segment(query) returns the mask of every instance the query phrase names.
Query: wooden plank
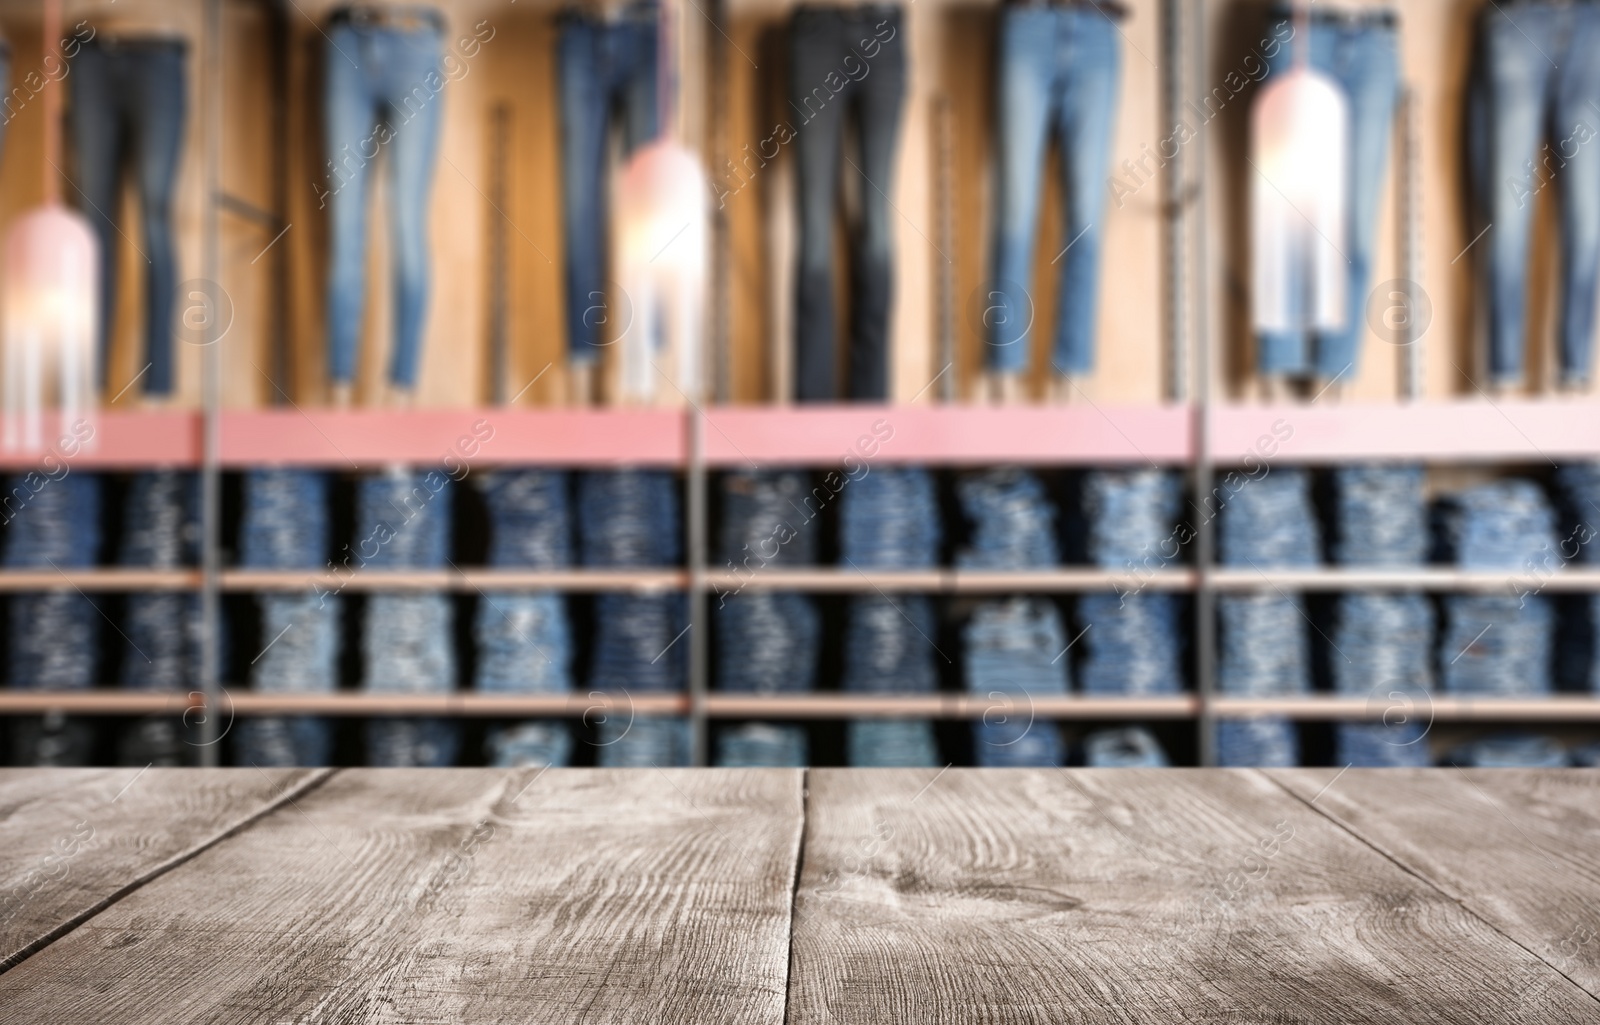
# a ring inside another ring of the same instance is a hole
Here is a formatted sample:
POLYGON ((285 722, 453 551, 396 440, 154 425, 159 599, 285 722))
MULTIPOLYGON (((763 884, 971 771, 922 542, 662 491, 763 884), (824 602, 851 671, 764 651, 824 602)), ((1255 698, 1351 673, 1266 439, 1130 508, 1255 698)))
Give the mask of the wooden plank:
POLYGON ((1309 769, 1272 771, 1269 775, 1387 855, 1440 888, 1600 1000, 1600 770, 1390 770, 1378 774, 1309 769))
POLYGON ((798 770, 357 770, 345 770, 296 805, 300 813, 276 815, 138 891, 0 978, 0 999, 8 1022, 488 1022, 782 1022, 787 974, 789 911, 802 822, 802 773, 798 770))
POLYGON ((823 769, 810 773, 803 874, 796 898, 789 1022, 1046 1023, 1072 1022, 1321 1023, 1594 1022, 1596 1002, 1437 889, 1414 877, 1260 773, 1210 770, 914 770, 868 773, 823 769))
POLYGON ((193 770, 120 768, 116 769, 0 769, 0 971, 18 961, 135 887, 158 876, 317 783, 329 770, 193 770))

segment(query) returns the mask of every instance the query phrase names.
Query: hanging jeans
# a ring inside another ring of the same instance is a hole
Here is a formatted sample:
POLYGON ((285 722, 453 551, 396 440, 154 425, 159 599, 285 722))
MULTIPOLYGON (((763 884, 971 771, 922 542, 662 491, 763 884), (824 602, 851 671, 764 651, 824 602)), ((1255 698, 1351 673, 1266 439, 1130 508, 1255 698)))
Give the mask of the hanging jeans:
MULTIPOLYGON (((328 474, 310 470, 273 468, 249 470, 245 475, 239 542, 242 566, 260 569, 324 569, 330 540, 328 474)), ((249 670, 252 688, 264 692, 329 693, 337 689, 341 597, 315 592, 269 593, 256 597, 260 617, 259 652, 253 654, 249 670)), ((314 717, 248 717, 236 722, 233 733, 236 763, 263 767, 316 766, 328 764, 333 747, 330 721, 314 717)))
POLYGON ((869 4, 848 8, 803 5, 795 10, 790 27, 790 111, 794 117, 800 233, 795 320, 796 398, 804 403, 839 400, 834 337, 834 223, 842 164, 848 159, 860 179, 861 215, 852 250, 848 395, 856 401, 888 400, 888 325, 892 294, 891 206, 895 157, 906 90, 906 43, 901 8, 891 5, 869 4), (854 109, 859 152, 854 160, 845 155, 845 116, 854 109))
POLYGON ((130 168, 139 198, 143 236, 138 247, 147 264, 144 349, 148 371, 142 379, 147 394, 168 395, 173 388, 173 314, 177 285, 172 203, 180 162, 187 112, 187 44, 176 40, 115 41, 94 39, 82 43, 70 66, 71 94, 68 130, 74 146, 78 193, 100 242, 100 372, 102 383, 109 366, 111 331, 115 321, 118 253, 124 240, 118 226, 123 168, 130 168))
POLYGON ((628 154, 657 136, 657 7, 651 2, 631 5, 615 23, 582 13, 566 12, 560 16, 556 56, 560 95, 565 286, 568 355, 573 363, 593 365, 613 328, 606 282, 608 221, 605 199, 609 185, 606 164, 608 129, 613 108, 620 108, 624 151, 628 154))
POLYGON ((1022 372, 1029 365, 1035 305, 1030 294, 1046 146, 1053 131, 1059 138, 1063 152, 1065 247, 1051 262, 1059 265, 1059 305, 1052 362, 1059 374, 1082 375, 1093 370, 1106 183, 1119 98, 1120 36, 1112 15, 1090 4, 1064 7, 1010 5, 1000 10, 997 43, 996 129, 997 133, 996 210, 993 274, 983 320, 987 333, 989 367, 1008 373, 1022 372))
POLYGON ((1561 375, 1566 382, 1585 383, 1591 373, 1597 278, 1600 267, 1600 96, 1600 65, 1590 58, 1600 47, 1600 8, 1591 3, 1513 2, 1483 7, 1480 16, 1474 69, 1468 92, 1468 151, 1480 221, 1471 230, 1487 232, 1478 244, 1487 275, 1488 333, 1488 373, 1495 382, 1516 383, 1523 374, 1530 237, 1536 194, 1552 183, 1561 201, 1562 269, 1558 328, 1561 375))
MULTIPOLYGON (((1367 327, 1366 312, 1383 186, 1399 90, 1399 69, 1396 15, 1391 11, 1348 12, 1314 9, 1309 26, 1310 66, 1334 79, 1345 95, 1349 108, 1346 225, 1343 255, 1347 264, 1346 313, 1342 330, 1317 332, 1314 351, 1304 331, 1268 331, 1258 338, 1258 369, 1263 374, 1300 375, 1311 373, 1325 379, 1353 378, 1367 327)), ((1269 76, 1290 69, 1305 43, 1294 40, 1278 48, 1269 62, 1269 76)), ((1280 9, 1268 29, 1279 38, 1290 38, 1289 15, 1280 9)))
POLYGON ((330 208, 330 243, 327 317, 329 376, 338 385, 353 381, 366 294, 368 181, 371 165, 382 156, 389 168, 390 242, 394 280, 394 338, 389 375, 393 385, 408 389, 415 386, 429 289, 428 204, 439 140, 445 80, 440 73, 442 22, 436 14, 418 13, 413 26, 401 27, 362 23, 352 11, 337 12, 326 31, 325 132, 329 175, 318 200, 330 208))

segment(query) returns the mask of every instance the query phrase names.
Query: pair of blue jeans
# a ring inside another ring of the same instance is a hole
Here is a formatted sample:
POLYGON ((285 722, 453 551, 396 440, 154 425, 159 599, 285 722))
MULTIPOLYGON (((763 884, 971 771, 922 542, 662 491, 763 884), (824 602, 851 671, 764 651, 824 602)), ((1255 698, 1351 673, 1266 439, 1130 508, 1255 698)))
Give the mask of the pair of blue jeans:
POLYGON ((178 281, 172 205, 181 156, 187 113, 187 44, 179 40, 91 41, 83 42, 70 64, 71 101, 68 128, 75 150, 77 189, 100 243, 100 372, 102 381, 109 365, 111 333, 115 320, 118 255, 123 241, 118 222, 124 167, 131 172, 138 195, 143 235, 139 249, 147 262, 144 350, 149 369, 142 382, 146 393, 168 395, 174 386, 173 317, 178 281))
POLYGON ((1000 10, 996 59, 997 202, 993 270, 983 318, 991 369, 1017 373, 1029 367, 1035 306, 1031 297, 1040 195, 1047 143, 1052 132, 1058 136, 1063 153, 1065 248, 1052 262, 1059 263, 1058 314, 1052 360, 1057 372, 1077 376, 1093 370, 1106 184, 1119 99, 1120 37, 1111 15, 1091 3, 1062 7, 1024 5, 1006 6, 1000 10))
POLYGON ((1524 0, 1485 7, 1480 11, 1474 67, 1468 91, 1468 154, 1480 222, 1471 230, 1488 232, 1479 244, 1487 284, 1488 330, 1488 373, 1496 383, 1517 383, 1523 374, 1529 273, 1529 247, 1536 196, 1548 185, 1554 185, 1561 202, 1562 251, 1559 347, 1561 373, 1566 382, 1582 384, 1591 374, 1597 279, 1600 274, 1600 115, 1600 66, 1590 56, 1600 48, 1600 8, 1593 4, 1524 0))
POLYGON ((415 27, 385 26, 337 16, 326 30, 325 133, 329 174, 320 201, 329 207, 330 239, 327 316, 329 379, 340 385, 354 380, 366 292, 368 180, 373 162, 387 161, 389 176, 389 225, 394 283, 394 339, 389 372, 392 383, 407 390, 415 385, 429 291, 428 206, 442 121, 444 79, 439 71, 442 54, 442 22, 437 15, 418 14, 415 27))
MULTIPOLYGON (((241 565, 258 569, 324 569, 330 547, 329 476, 318 471, 284 468, 251 469, 244 476, 239 542, 241 565)), ((342 597, 309 592, 258 595, 260 652, 253 654, 249 672, 252 688, 264 692, 330 693, 338 688, 339 633, 342 597)), ((236 722, 233 732, 235 762, 263 767, 318 766, 327 764, 332 754, 332 728, 328 720, 317 717, 252 717, 236 722)))
POLYGON ((624 152, 631 153, 658 134, 657 78, 658 13, 655 3, 636 3, 625 10, 619 20, 609 21, 584 13, 566 12, 560 17, 556 54, 560 99, 566 321, 569 360, 579 364, 593 364, 608 341, 607 330, 613 326, 606 277, 609 223, 605 200, 609 181, 606 166, 608 130, 614 109, 620 111, 624 152))
POLYGON ((1058 766, 1064 763, 1065 749, 1055 722, 1034 716, 1032 696, 1063 697, 1069 690, 1068 662, 1059 656, 1066 644, 1059 611, 1047 599, 1015 597, 979 603, 963 633, 967 690, 988 703, 982 717, 973 726, 975 764, 982 767, 1058 766))
POLYGON ((1037 475, 1021 468, 1004 467, 967 473, 957 479, 956 490, 970 529, 970 544, 955 556, 959 567, 1005 570, 1041 569, 1060 563, 1055 512, 1037 475))
POLYGON ((1127 727, 1118 729, 1096 731, 1084 738, 1084 761, 1086 766, 1096 768, 1153 768, 1170 766, 1169 759, 1156 737, 1144 727, 1127 727))
MULTIPOLYGON (((1347 192, 1344 254, 1347 264, 1346 316, 1341 330, 1317 332, 1313 353, 1305 331, 1263 332, 1258 340, 1258 368, 1261 373, 1297 376, 1312 373, 1322 378, 1354 378, 1367 325, 1366 310, 1385 172, 1399 91, 1398 33, 1396 15, 1390 11, 1347 12, 1313 9, 1307 38, 1279 47, 1269 61, 1269 77, 1290 69, 1308 46, 1311 67, 1333 79, 1345 95, 1349 112, 1346 174, 1347 192)), ((1278 38, 1287 38, 1291 30, 1288 12, 1281 12, 1268 30, 1278 38)))
POLYGON ((859 163, 851 168, 860 178, 861 213, 852 246, 848 396, 857 401, 885 401, 889 398, 888 327, 893 288, 891 194, 906 89, 907 45, 901 7, 866 3, 860 7, 799 6, 791 19, 789 42, 789 100, 794 122, 800 236, 795 318, 796 399, 805 403, 840 400, 834 332, 834 231, 838 191, 843 167, 846 118, 854 112, 859 163))

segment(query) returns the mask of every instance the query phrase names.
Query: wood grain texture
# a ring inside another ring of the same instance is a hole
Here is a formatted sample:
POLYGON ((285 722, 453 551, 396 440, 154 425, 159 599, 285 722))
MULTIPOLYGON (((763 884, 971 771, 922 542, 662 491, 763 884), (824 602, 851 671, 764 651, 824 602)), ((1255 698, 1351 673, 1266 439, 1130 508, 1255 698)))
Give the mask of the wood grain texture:
POLYGON ((165 871, 322 779, 328 770, 211 770, 113 768, 109 769, 0 769, 0 971, 128 890, 165 871))
POLYGON ((0 978, 0 1004, 8 1022, 530 1022, 781 1022, 784 1015, 790 906, 802 819, 802 773, 797 770, 461 770, 346 770, 297 803, 130 896, 0 978))
POLYGON ((1336 777, 1337 769, 1271 770, 1270 776, 1388 856, 1440 888, 1600 1000, 1600 770, 1352 770, 1336 777))
POLYGON ((1169 770, 915 770, 874 773, 814 769, 810 775, 803 873, 796 897, 789 1022, 1044 1023, 1048 1022, 1351 1023, 1595 1022, 1600 1009, 1592 998, 1435 887, 1419 879, 1258 772, 1169 770))

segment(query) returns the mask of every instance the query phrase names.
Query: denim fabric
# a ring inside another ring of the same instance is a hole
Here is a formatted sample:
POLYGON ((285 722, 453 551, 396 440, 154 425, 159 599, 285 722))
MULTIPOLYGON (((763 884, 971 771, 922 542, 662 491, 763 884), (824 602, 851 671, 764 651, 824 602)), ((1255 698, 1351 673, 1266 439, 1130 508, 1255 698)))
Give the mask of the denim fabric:
POLYGON ((1086 765, 1095 768, 1167 767, 1170 763, 1158 740, 1148 730, 1141 727, 1129 727, 1120 729, 1098 731, 1090 734, 1084 740, 1086 765))
POLYGON ((597 596, 595 603, 594 651, 591 669, 590 688, 617 695, 623 691, 665 693, 683 691, 685 684, 687 646, 681 636, 688 625, 683 594, 609 593, 597 596))
POLYGON ((904 594, 891 597, 875 595, 852 597, 848 602, 842 689, 852 692, 879 693, 927 693, 937 689, 932 640, 936 632, 933 601, 924 594, 904 594))
POLYGON ((488 509, 491 526, 487 563, 494 567, 555 568, 567 567, 572 564, 574 551, 567 473, 559 471, 520 469, 492 471, 479 476, 488 509))
POLYGON ((1434 605, 1427 595, 1407 592, 1366 592, 1340 595, 1337 600, 1336 624, 1330 634, 1335 649, 1328 654, 1334 688, 1346 695, 1362 695, 1378 691, 1401 690, 1417 701, 1433 684, 1434 605))
POLYGON ((719 689, 738 692, 807 692, 814 689, 821 625, 820 614, 809 596, 786 592, 747 591, 727 598, 724 606, 716 609, 716 664, 719 689))
MULTIPOLYGON (((441 693, 456 689, 456 666, 452 641, 452 612, 450 598, 444 594, 376 592, 368 596, 362 634, 364 668, 363 689, 370 692, 441 693)), ((365 570, 439 567, 446 561, 452 515, 448 477, 440 471, 410 471, 395 469, 358 482, 355 555, 365 570)), ((456 753, 457 722, 426 719, 379 719, 365 723, 369 766, 419 766, 452 764, 456 753)))
POLYGON ((1547 560, 1556 559, 1557 543, 1554 512, 1541 487, 1530 480, 1508 479, 1477 486, 1456 494, 1442 503, 1445 540, 1456 565, 1468 569, 1528 570, 1544 566, 1547 560))
POLYGON ((970 546, 956 554, 956 564, 961 567, 1006 570, 1041 569, 1056 565, 1061 561, 1056 532, 1055 511, 1036 475, 1026 470, 1004 467, 965 473, 958 478, 956 487, 963 511, 971 526, 970 546))
POLYGON ((722 480, 722 517, 718 555, 732 571, 754 571, 767 566, 805 566, 816 562, 817 531, 807 525, 819 510, 806 504, 813 495, 807 472, 791 471, 740 471, 727 473, 722 480))
POLYGON ((1577 767, 1592 768, 1600 767, 1600 742, 1592 742, 1573 749, 1568 753, 1572 764, 1577 767))
POLYGON ((452 517, 450 478, 442 471, 413 471, 396 468, 378 475, 363 478, 358 484, 355 541, 335 560, 342 564, 347 557, 352 569, 379 570, 439 568, 446 564, 452 517))
POLYGON ((806 729, 801 726, 753 722, 725 727, 719 734, 715 765, 722 767, 763 768, 797 768, 806 766, 808 759, 808 743, 806 729))
POLYGON ((1310 474, 1303 469, 1276 468, 1257 479, 1248 480, 1228 498, 1220 513, 1219 547, 1220 561, 1227 566, 1284 567, 1313 566, 1321 562, 1320 532, 1310 497, 1310 474))
POLYGON ((1543 695, 1552 692, 1552 646, 1554 617, 1549 598, 1538 596, 1523 598, 1498 594, 1451 594, 1444 599, 1444 628, 1440 634, 1438 655, 1444 690, 1456 694, 1499 696, 1543 695))
POLYGON ((1561 294, 1558 332, 1561 372, 1568 382, 1587 382, 1591 371, 1597 275, 1600 270, 1600 125, 1600 65, 1588 57, 1600 49, 1600 9, 1591 4, 1535 1, 1481 10, 1473 72, 1468 92, 1468 153, 1478 214, 1473 234, 1492 224, 1478 254, 1486 273, 1489 341, 1488 372, 1495 381, 1516 382, 1523 374, 1530 239, 1537 193, 1552 183, 1561 202, 1561 294))
POLYGON ((1051 262, 1059 262, 1059 307, 1052 361, 1059 373, 1081 375, 1093 370, 1105 197, 1119 97, 1121 47, 1119 30, 1106 13, 1090 4, 1068 7, 1017 5, 1000 9, 996 51, 995 121, 997 137, 996 210, 993 273, 984 321, 989 333, 989 365, 998 370, 1016 372, 1029 366, 1035 305, 1027 291, 1034 278, 1034 256, 1046 146, 1052 132, 1059 135, 1064 183, 1064 251, 1051 262))
POLYGON ((1302 599, 1297 595, 1269 591, 1219 595, 1217 604, 1222 637, 1218 679, 1220 690, 1229 695, 1256 696, 1300 694, 1309 691, 1309 647, 1302 599))
POLYGON ((1391 725, 1381 723, 1339 724, 1336 728, 1336 760, 1341 766, 1368 767, 1426 767, 1432 764, 1431 752, 1425 738, 1429 723, 1413 719, 1391 725))
POLYGON ((846 562, 861 568, 924 568, 938 563, 940 538, 938 511, 933 479, 927 470, 917 467, 877 467, 863 477, 843 487, 839 525, 839 547, 846 562))
POLYGON ((1087 526, 1086 555, 1096 565, 1108 568, 1155 568, 1176 558, 1178 552, 1173 528, 1180 511, 1183 484, 1177 472, 1157 469, 1095 470, 1084 475, 1083 503, 1087 526))
MULTIPOLYGON (((1564 463, 1554 474, 1561 501, 1561 524, 1574 524, 1572 529, 1566 531, 1553 555, 1554 562, 1574 562, 1592 565, 1600 562, 1600 463, 1564 463)), ((1591 594, 1577 598, 1585 607, 1580 627, 1558 632, 1558 643, 1563 647, 1563 656, 1582 689, 1600 691, 1600 595, 1591 594)), ((1529 585, 1539 587, 1539 579, 1531 579, 1529 585)))
POLYGON ((847 723, 846 742, 848 764, 853 767, 877 768, 902 767, 937 767, 940 763, 939 752, 932 725, 925 721, 861 719, 847 723))
POLYGON ((582 564, 597 567, 658 567, 676 564, 681 559, 682 541, 676 480, 666 471, 628 469, 585 473, 578 478, 578 531, 582 564))
POLYGON ((1182 656, 1188 633, 1179 618, 1179 598, 1174 595, 1156 592, 1125 595, 1090 593, 1078 598, 1079 631, 1084 631, 1075 647, 1084 649, 1079 670, 1080 687, 1087 694, 1163 695, 1179 693, 1183 688, 1182 656))
POLYGON ((640 768, 686 766, 690 759, 690 726, 686 719, 679 717, 670 718, 639 716, 631 720, 610 718, 600 726, 597 762, 602 768, 640 768))
MULTIPOLYGON (((1312 371, 1321 377, 1354 379, 1367 326, 1366 312, 1380 208, 1399 89, 1398 29, 1392 16, 1323 17, 1319 11, 1311 16, 1307 43, 1298 40, 1278 48, 1269 62, 1271 76, 1289 69, 1309 43, 1310 66, 1333 79, 1345 95, 1349 108, 1346 217, 1343 254, 1349 268, 1343 329, 1317 333, 1314 353, 1309 351, 1304 332, 1264 332, 1258 341, 1258 369, 1263 373, 1299 375, 1312 371)), ((1267 31, 1286 39, 1288 17, 1283 15, 1267 31)))
MULTIPOLYGON (((203 628, 197 594, 158 592, 130 594, 122 629, 132 649, 122 657, 121 685, 128 688, 185 691, 198 685, 198 663, 203 628)), ((125 503, 123 533, 118 560, 122 566, 172 569, 197 561, 200 528, 198 479, 193 474, 167 470, 141 473, 134 477, 125 503)), ((139 726, 141 752, 169 735, 174 746, 178 744, 177 728, 165 719, 165 729, 148 722, 139 726)), ((147 759, 175 765, 176 748, 147 759)))
POLYGON ((1461 746, 1452 751, 1448 759, 1449 764, 1466 767, 1489 768, 1562 768, 1571 764, 1568 754, 1553 738, 1529 734, 1507 733, 1484 738, 1461 746))
POLYGON ((394 281, 394 338, 388 377, 404 389, 415 386, 429 289, 428 207, 442 118, 444 80, 439 73, 442 47, 440 27, 430 24, 413 29, 336 22, 326 30, 324 129, 329 175, 321 201, 329 206, 328 339, 329 378, 339 384, 353 381, 366 295, 368 178, 372 163, 380 158, 388 167, 389 245, 394 281))
POLYGON ((963 632, 965 681, 972 694, 989 698, 989 708, 973 728, 975 759, 979 766, 1051 766, 1063 763, 1065 751, 1054 723, 1036 719, 1032 709, 1031 696, 1064 696, 1069 690, 1068 662, 1058 657, 1066 644, 1059 613, 1053 604, 1045 599, 1014 598, 979 603, 963 632))
MULTIPOLYGON (((486 692, 560 693, 572 690, 572 633, 563 596, 552 592, 495 593, 480 596, 476 624, 478 655, 475 689, 486 692)), ((572 531, 567 473, 556 471, 521 469, 496 471, 480 476, 490 518, 489 565, 496 567, 558 568, 571 565, 573 554, 572 531)), ((571 734, 566 721, 542 720, 494 726, 487 732, 485 754, 490 764, 501 766, 562 766, 570 760, 571 734)))
POLYGON ((145 392, 156 395, 169 395, 174 384, 173 314, 178 284, 172 206, 187 120, 187 44, 177 40, 102 41, 94 38, 82 44, 70 65, 71 100, 67 129, 73 142, 78 181, 75 187, 100 243, 100 373, 102 381, 109 366, 111 335, 116 319, 117 263, 124 239, 118 226, 124 167, 132 176, 140 203, 141 253, 147 266, 144 329, 145 392))
MULTIPOLYGON (((341 598, 303 593, 258 595, 262 650, 250 667, 252 690, 274 693, 330 693, 338 688, 338 670, 341 598)), ((329 720, 313 717, 254 717, 237 721, 234 728, 236 758, 239 764, 262 766, 316 766, 328 764, 331 756, 332 728, 329 720)))
POLYGON ((1299 763, 1298 734, 1294 723, 1286 718, 1268 716, 1233 720, 1221 720, 1217 722, 1217 765, 1224 767, 1293 767, 1299 763))
POLYGON ((248 470, 243 479, 243 507, 240 526, 240 557, 242 566, 265 569, 319 569, 326 565, 330 536, 328 475, 317 471, 282 468, 248 470))
POLYGON ((606 285, 608 222, 606 157, 610 119, 614 108, 620 108, 624 152, 630 153, 657 136, 657 14, 654 4, 634 4, 615 23, 571 10, 560 15, 556 60, 559 87, 567 339, 569 358, 576 363, 593 363, 609 339, 601 330, 609 324, 606 285))
POLYGON ((1338 467, 1331 472, 1334 507, 1333 561, 1344 566, 1419 566, 1427 560, 1430 542, 1427 503, 1424 491, 1425 471, 1421 465, 1372 464, 1338 467))
MULTIPOLYGON (((82 568, 97 564, 101 542, 100 516, 102 479, 89 473, 74 472, 55 480, 45 480, 36 492, 27 485, 25 476, 8 477, 3 508, 7 523, 4 564, 8 568, 82 568)), ((13 595, 8 602, 10 649, 9 685, 19 689, 81 689, 96 684, 96 654, 101 616, 89 598, 73 589, 13 595)), ((93 758, 94 730, 90 722, 54 713, 39 717, 18 717, 11 722, 12 761, 18 765, 83 766, 93 758)))
MULTIPOLYGON (((303 469, 265 468, 246 471, 243 481, 243 504, 239 540, 241 563, 246 567, 266 569, 312 569, 326 566, 330 535, 327 474, 303 469)), ((275 593, 257 595, 262 649, 250 667, 251 688, 265 692, 329 693, 338 688, 340 597, 275 593)), ((236 721, 232 734, 237 764, 267 767, 322 766, 331 759, 332 727, 328 720, 314 717, 253 717, 236 721)))
POLYGON ((799 212, 799 248, 795 318, 796 399, 803 402, 828 402, 843 398, 836 372, 834 281, 835 223, 838 190, 845 159, 853 176, 859 176, 860 223, 852 239, 848 397, 857 401, 884 401, 889 398, 888 325, 893 292, 892 191, 907 77, 906 30, 900 6, 872 3, 851 7, 800 5, 791 18, 789 41, 789 99, 792 112, 799 212), (853 110, 858 143, 854 158, 846 157, 843 144, 846 117, 853 110))

